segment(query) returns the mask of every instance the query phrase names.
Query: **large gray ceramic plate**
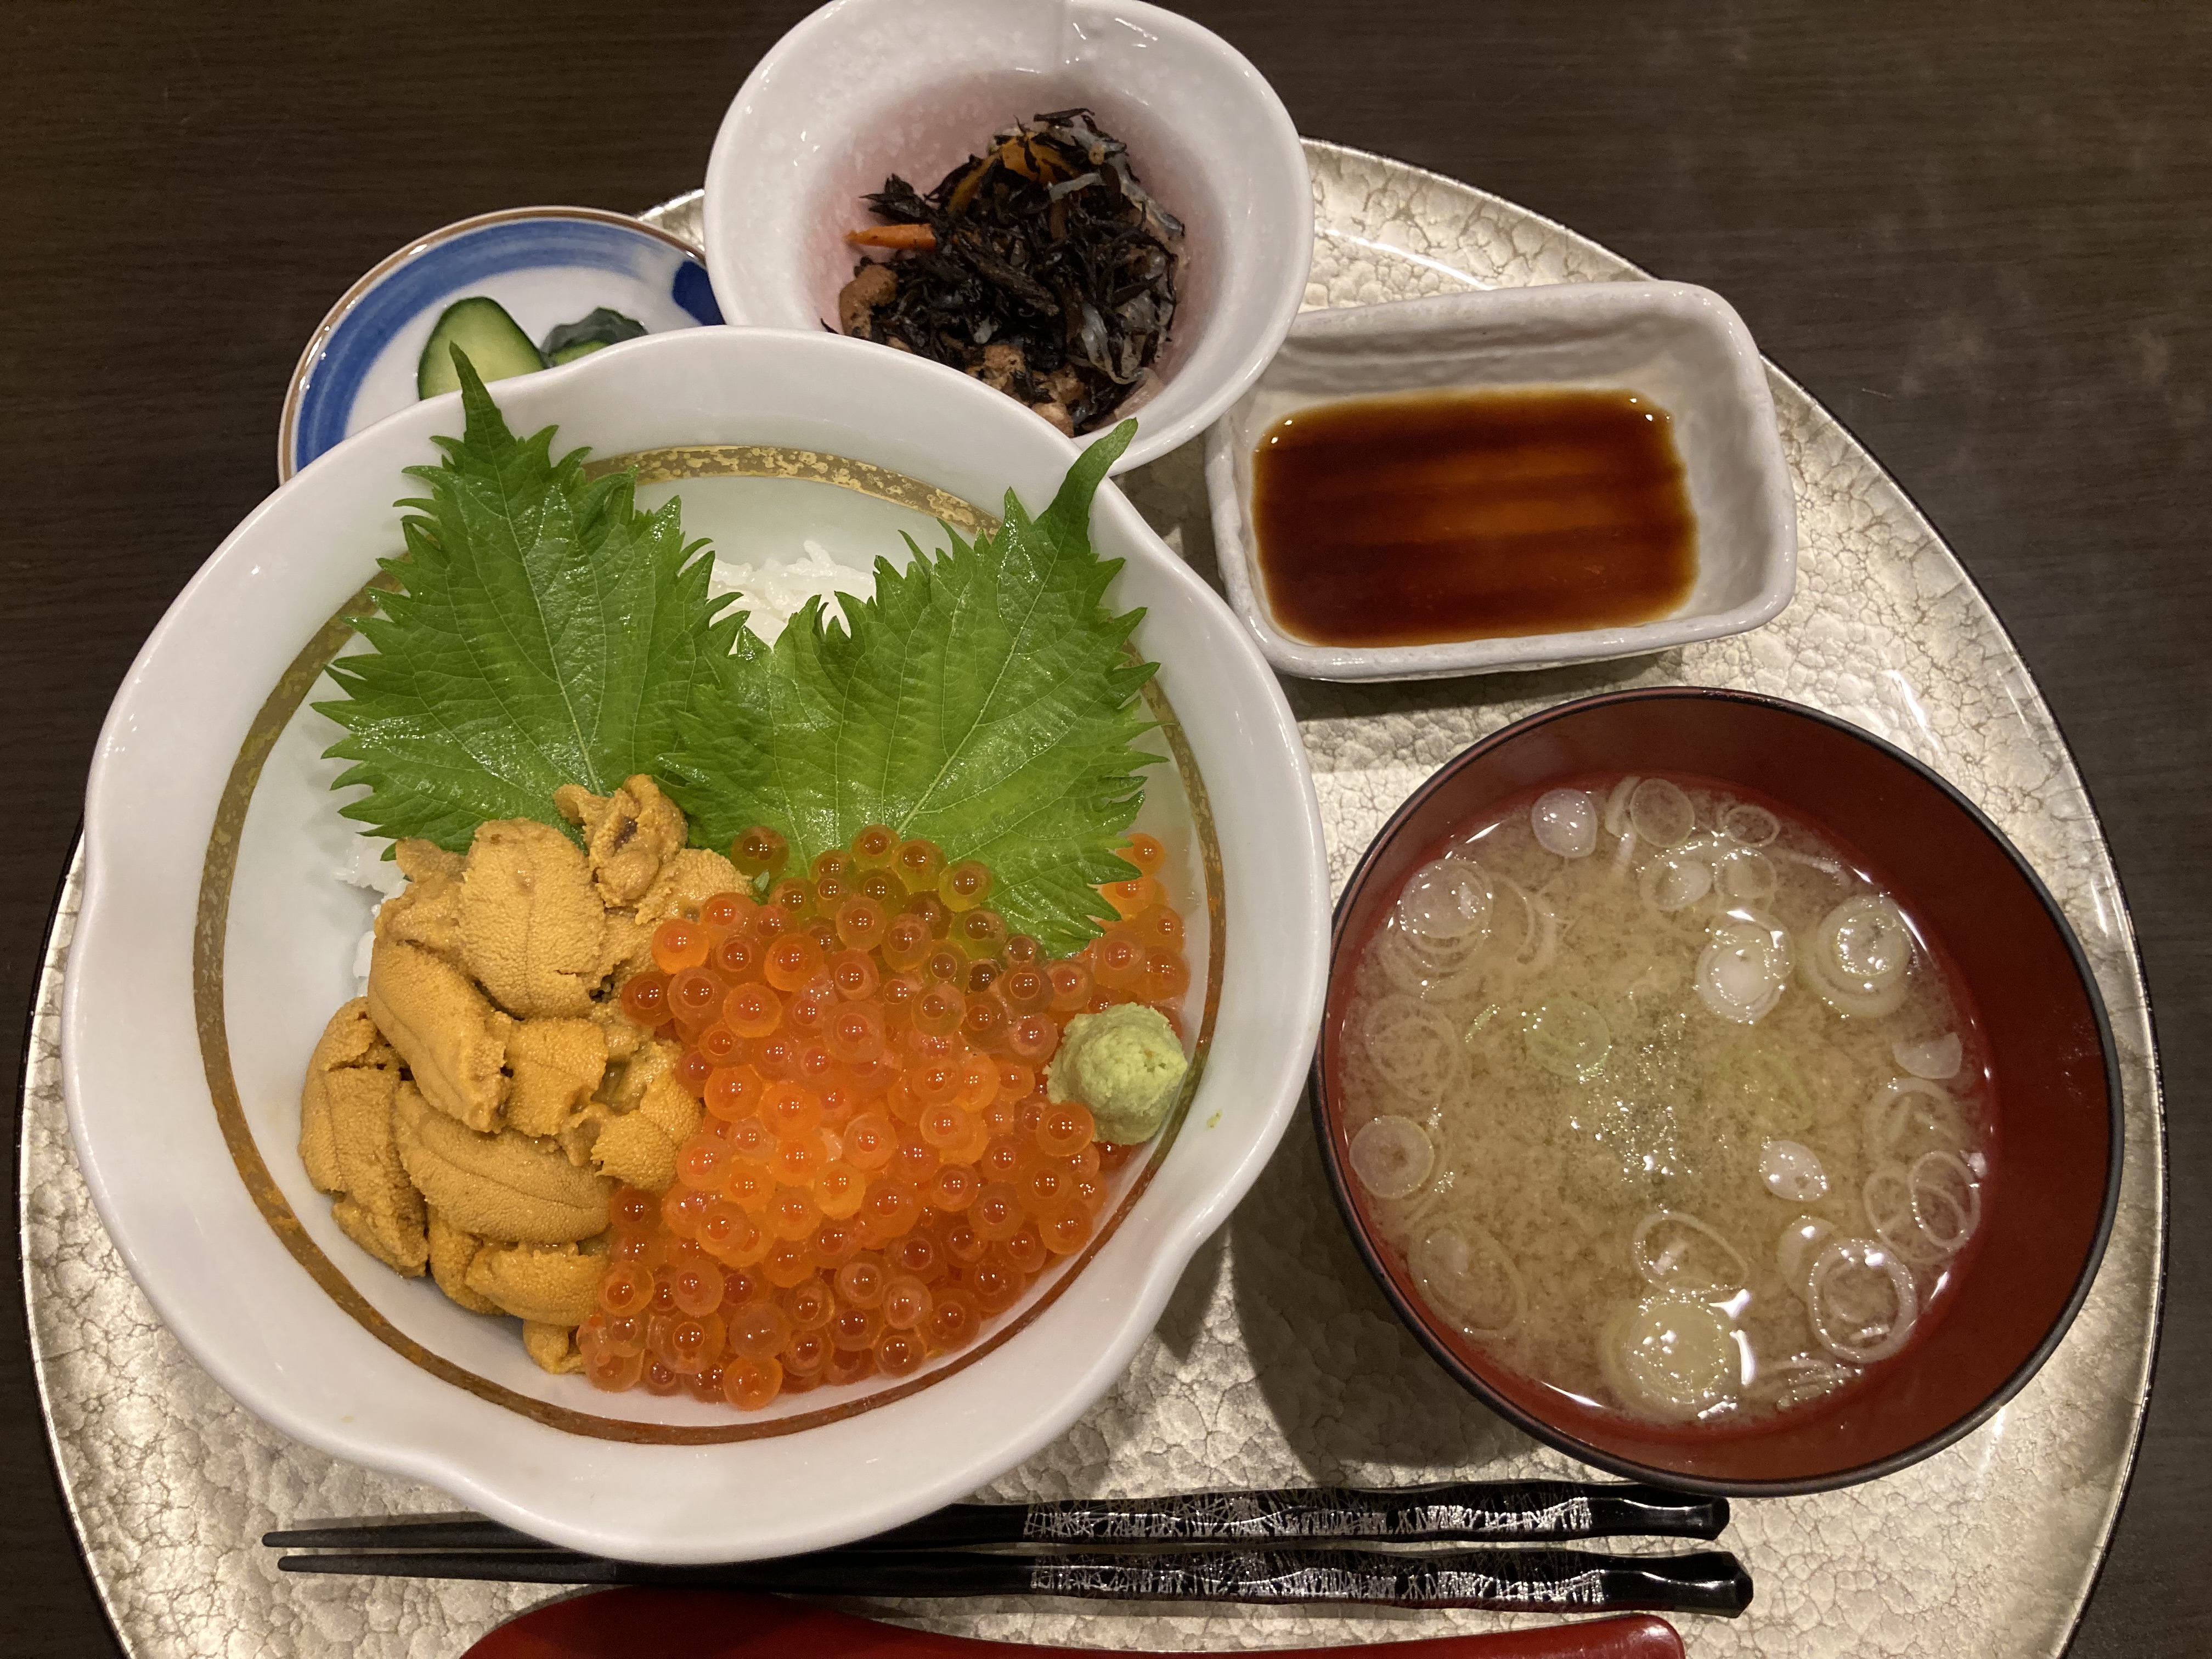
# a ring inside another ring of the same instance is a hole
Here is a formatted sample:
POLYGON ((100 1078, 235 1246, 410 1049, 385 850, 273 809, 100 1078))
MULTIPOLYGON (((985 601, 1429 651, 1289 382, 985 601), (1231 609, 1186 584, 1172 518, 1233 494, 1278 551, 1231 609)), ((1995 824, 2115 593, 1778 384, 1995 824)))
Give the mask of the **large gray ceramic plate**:
MULTIPOLYGON (((2161 1107, 2133 936, 2100 829, 2075 768, 2021 658, 1952 554, 1863 448, 1778 372, 1771 385, 1796 488, 1802 552, 1796 601, 1765 629, 1660 656, 1548 673, 1364 688, 1292 683, 1340 883, 1395 805, 1429 773, 1477 737, 1549 703, 1601 688, 1684 683, 1740 687, 1809 702, 1881 734, 1943 773, 1991 814, 2039 869, 2083 940, 2111 1015, 2124 1076, 2125 1169, 2120 1208, 2103 1265, 2080 1319, 2037 1378, 1977 1433, 1904 1474, 1838 1493, 1739 1504, 1726 1541, 1754 1572, 1758 1598, 1741 1620, 1683 1620, 1692 1655, 2047 1656, 2063 1648, 2100 1561, 2138 1434, 2155 1326, 2163 1242, 2161 1107)), ((275 1434, 215 1388, 158 1324, 100 1231, 63 1125, 53 1046, 60 973, 75 920, 74 874, 56 921, 34 1020, 22 1151, 24 1255, 36 1361, 67 1494, 108 1611, 137 1659, 246 1652, 384 1659, 452 1653, 541 1592, 462 1584, 279 1577, 256 1537, 300 1518, 449 1508, 441 1495, 341 1464, 275 1434)), ((1577 1473, 1462 1393, 1399 1326, 1341 1230, 1310 1137, 1293 1133, 1229 1225, 1195 1260, 1159 1327, 1115 1390, 1057 1443, 999 1483, 1007 1498, 1577 1473)), ((1629 278, 1643 273, 1559 226, 1465 185, 1357 151, 1310 143, 1318 216, 1310 306, 1353 305, 1470 287, 1629 278)), ((1255 1648, 1425 1635, 1533 1621, 1477 1613, 1224 1608, 1209 1613, 1066 1603, 934 1602, 878 1609, 946 1632, 1121 1650, 1255 1648)), ((1143 512, 1202 572, 1215 574, 1197 445, 1121 481, 1143 512)), ((647 216, 696 240, 696 196, 647 216)))

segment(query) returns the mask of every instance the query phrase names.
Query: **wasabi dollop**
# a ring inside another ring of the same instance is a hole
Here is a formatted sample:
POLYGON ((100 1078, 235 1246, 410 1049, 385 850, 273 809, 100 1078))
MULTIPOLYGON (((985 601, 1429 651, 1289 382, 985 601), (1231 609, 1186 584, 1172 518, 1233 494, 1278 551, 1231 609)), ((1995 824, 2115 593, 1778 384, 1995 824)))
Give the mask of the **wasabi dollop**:
POLYGON ((1169 1021, 1157 1009, 1137 1004, 1119 1004, 1097 1013, 1079 1014, 1068 1022, 1060 1048, 1047 1067, 1048 1097, 1054 1103, 1077 1101, 1091 1111, 1098 1140, 1123 1146, 1146 1142, 1160 1130, 1188 1066, 1179 1040, 1169 1021))

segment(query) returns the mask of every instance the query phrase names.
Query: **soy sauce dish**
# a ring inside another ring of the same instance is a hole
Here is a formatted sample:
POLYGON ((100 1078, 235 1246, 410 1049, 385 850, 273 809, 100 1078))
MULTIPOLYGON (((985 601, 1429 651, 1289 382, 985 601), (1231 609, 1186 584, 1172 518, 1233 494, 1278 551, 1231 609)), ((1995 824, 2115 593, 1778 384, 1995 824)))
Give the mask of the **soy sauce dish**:
POLYGON ((1875 737, 1812 709, 1740 692, 1671 688, 1598 696, 1538 714, 1469 748, 1413 794, 1367 851, 1339 903, 1313 1105, 1325 1165, 1357 1244, 1401 1319, 1455 1379, 1528 1432, 1578 1458, 1628 1477, 1735 1497, 1814 1492, 1895 1472, 1960 1439, 2018 1392, 2058 1345, 2086 1296, 2112 1223, 2122 1159, 2117 1054, 2083 952, 2045 886, 1995 824, 1937 775, 1875 737))
POLYGON ((1220 566, 1233 607, 1278 672, 1319 679, 1409 679, 1619 658, 1742 632, 1773 619, 1795 591, 1796 511, 1761 359, 1744 325, 1721 296, 1688 284, 1637 282, 1563 284, 1457 294, 1301 314, 1268 369, 1209 432, 1206 470, 1220 566))

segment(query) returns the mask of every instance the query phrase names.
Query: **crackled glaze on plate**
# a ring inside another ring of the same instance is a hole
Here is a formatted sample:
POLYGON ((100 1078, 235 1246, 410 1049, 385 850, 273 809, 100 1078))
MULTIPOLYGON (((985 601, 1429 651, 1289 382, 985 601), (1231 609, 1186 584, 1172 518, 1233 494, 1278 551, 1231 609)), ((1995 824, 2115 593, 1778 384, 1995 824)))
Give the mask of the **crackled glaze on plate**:
MULTIPOLYGON (((1785 376, 1770 376, 1801 515, 1797 599, 1765 629, 1655 657, 1533 675, 1371 687, 1290 684, 1318 783, 1337 884, 1397 803, 1471 740, 1541 706, 1611 686, 1692 683, 1735 686, 1803 701, 1877 732, 1936 768, 1989 811, 2050 884, 2087 950, 2112 1021, 2124 1070, 2126 1164, 2120 1208, 2103 1267, 2078 1321, 2045 1369, 1990 1424, 1903 1474, 1837 1493, 1739 1504, 1725 1539, 1756 1576, 1759 1596, 1741 1620, 1681 1620, 1692 1656, 2057 1655, 2088 1591, 2124 1482, 2147 1386, 2162 1254, 2162 1133, 2157 1083, 2131 931, 2097 821, 2051 718, 2010 641, 1942 540, 1854 441, 1785 376)), ((66 1491, 108 1611, 138 1659, 243 1652, 386 1659, 458 1652, 501 1619, 544 1597, 530 1587, 279 1577, 258 1534, 306 1517, 444 1510, 439 1493, 346 1466, 278 1436, 221 1394, 157 1323, 100 1230, 69 1147, 53 1045, 61 967, 75 921, 74 873, 54 928, 34 1020, 22 1151, 24 1251, 35 1357, 66 1491)), ((990 1491, 1003 1498, 1579 1472, 1503 1423, 1446 1378, 1392 1316, 1340 1228, 1310 1136, 1294 1130, 1231 1222, 1194 1259, 1158 1328, 1115 1388, 1068 1432, 990 1491)), ((1617 279, 1641 274, 1594 244, 1496 198, 1375 156, 1310 143, 1319 225, 1308 305, 1349 305, 1484 285, 1617 279)), ((950 1632, 1114 1649, 1223 1650, 1405 1638, 1538 1621, 1475 1613, 1223 1608, 1215 1612, 988 1601, 890 1604, 866 1609, 950 1632)), ((1121 481, 1139 508, 1202 572, 1215 574, 1195 446, 1121 481)), ((696 235, 696 196, 651 216, 696 235)))

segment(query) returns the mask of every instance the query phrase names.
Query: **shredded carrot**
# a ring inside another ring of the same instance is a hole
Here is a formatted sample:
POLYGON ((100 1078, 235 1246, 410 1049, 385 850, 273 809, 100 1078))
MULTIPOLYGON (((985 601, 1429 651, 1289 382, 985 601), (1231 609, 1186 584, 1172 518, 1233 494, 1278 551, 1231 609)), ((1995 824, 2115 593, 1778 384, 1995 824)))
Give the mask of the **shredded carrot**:
POLYGON ((847 232, 845 240, 854 246, 902 249, 931 250, 938 246, 933 229, 926 224, 906 223, 874 226, 847 232))

